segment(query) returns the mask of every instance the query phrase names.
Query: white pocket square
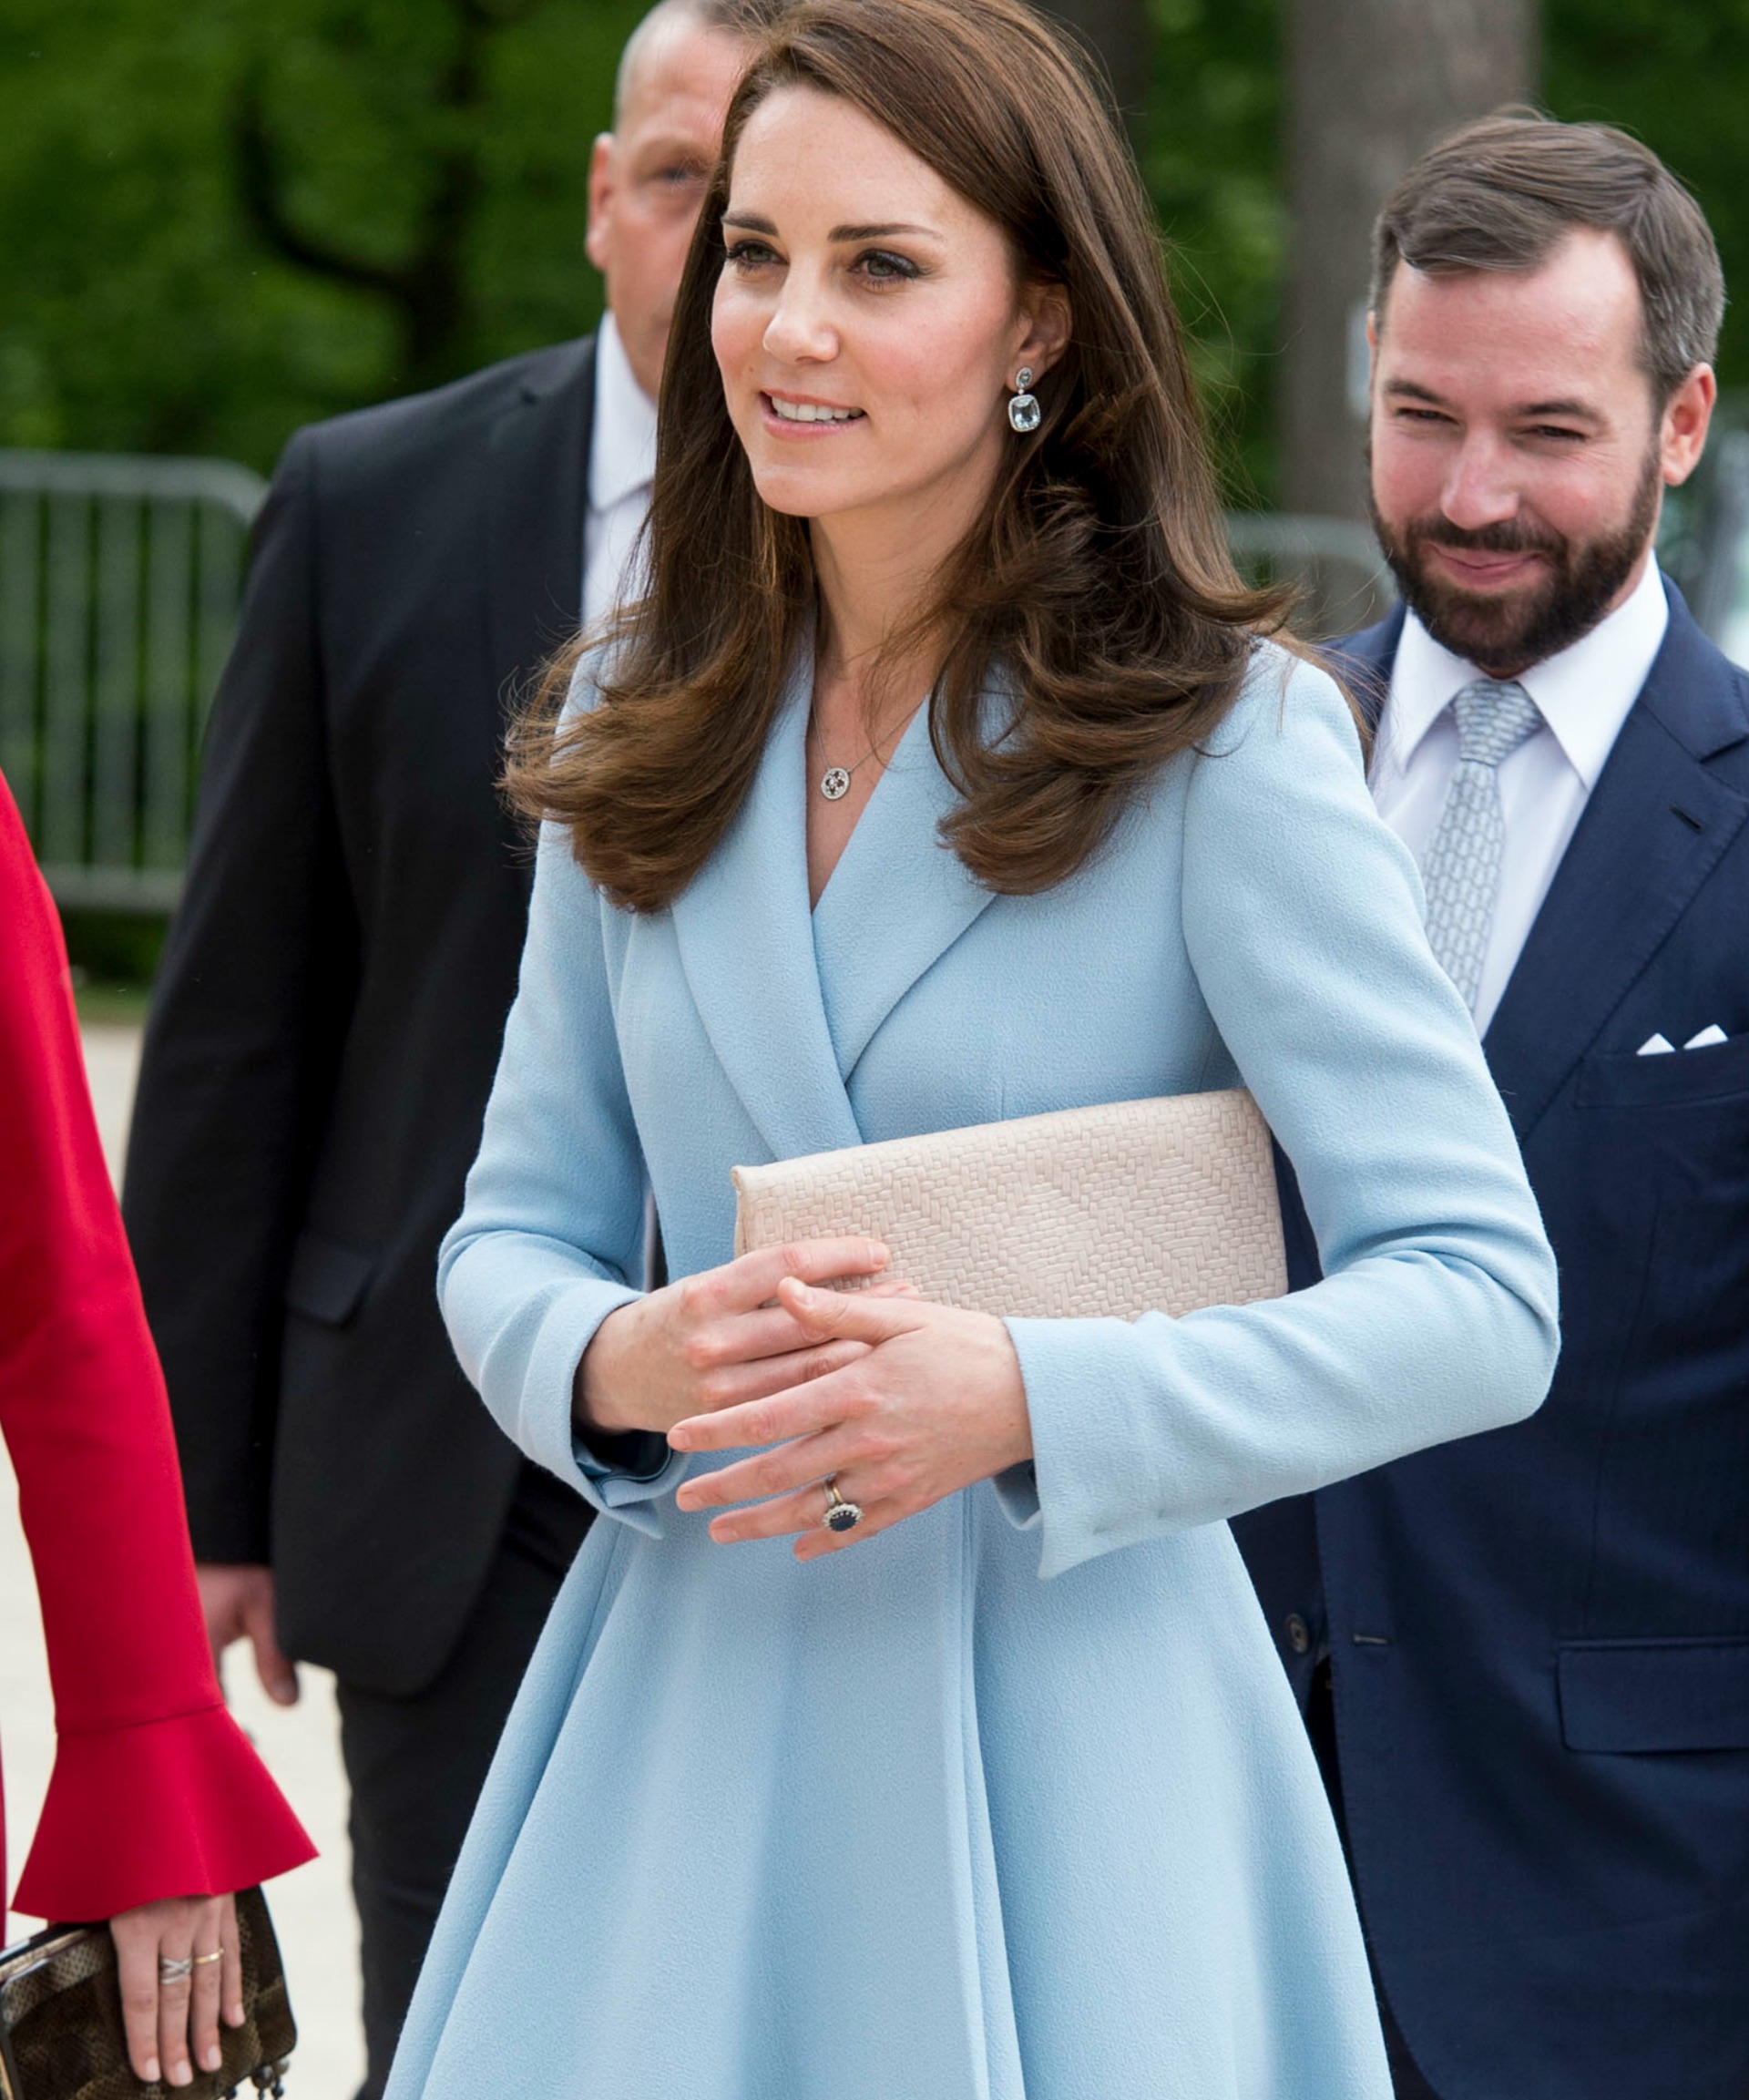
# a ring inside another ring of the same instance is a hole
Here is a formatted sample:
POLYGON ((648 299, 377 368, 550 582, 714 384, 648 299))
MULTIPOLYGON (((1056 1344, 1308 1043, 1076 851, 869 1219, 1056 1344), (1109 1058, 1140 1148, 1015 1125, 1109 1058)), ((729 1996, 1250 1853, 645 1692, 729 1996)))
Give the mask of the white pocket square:
MULTIPOLYGON (((1729 1040, 1723 1030, 1715 1023, 1709 1025, 1685 1041, 1682 1048, 1688 1050, 1724 1044, 1729 1040)), ((1656 1032, 1642 1044, 1636 1054, 1642 1056, 1675 1053, 1675 1046, 1661 1032, 1656 1032)))

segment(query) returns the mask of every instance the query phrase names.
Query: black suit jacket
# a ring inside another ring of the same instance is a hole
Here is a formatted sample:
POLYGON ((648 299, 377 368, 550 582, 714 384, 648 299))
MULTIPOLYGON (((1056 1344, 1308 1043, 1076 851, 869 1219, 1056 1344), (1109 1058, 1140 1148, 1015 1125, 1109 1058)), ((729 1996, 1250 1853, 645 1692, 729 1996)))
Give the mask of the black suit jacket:
MULTIPOLYGON (((1291 1675, 1304 1696, 1320 1635, 1329 1639, 1346 1829, 1360 1905, 1386 1992, 1419 2064, 1442 2100, 1739 2100, 1749 2089, 1749 679, 1704 640, 1672 589, 1669 634, 1578 825, 1484 1041, 1561 1266, 1563 1355, 1546 1406, 1526 1423, 1422 1453, 1234 1523, 1291 1675), (1713 1022, 1731 1039, 1718 1047, 1638 1057, 1654 1032, 1678 1045, 1713 1022)), ((1345 667, 1375 706, 1389 680, 1402 615, 1344 645, 1345 667)), ((1290 1232, 1291 1265, 1304 1277, 1311 1251, 1290 1232)))
POLYGON ((256 530, 244 611, 212 713, 184 901, 171 930, 148 1030, 126 1179, 125 1212, 174 1409, 195 1550, 202 1560, 272 1562, 285 1645, 366 1689, 406 1694, 431 1681, 452 1651, 501 1533, 521 1464, 457 1369, 434 1299, 436 1245, 459 1209, 515 986, 530 878, 529 851, 496 791, 507 706, 578 620, 594 351, 587 340, 527 355, 434 393, 303 429, 289 444, 256 530))

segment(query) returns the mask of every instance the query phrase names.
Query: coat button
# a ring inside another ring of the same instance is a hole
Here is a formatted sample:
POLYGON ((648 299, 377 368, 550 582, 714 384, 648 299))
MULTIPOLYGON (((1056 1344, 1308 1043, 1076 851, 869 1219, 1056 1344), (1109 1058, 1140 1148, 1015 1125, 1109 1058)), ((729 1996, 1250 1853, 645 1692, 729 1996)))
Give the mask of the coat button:
POLYGON ((1286 1619, 1284 1630, 1288 1644, 1295 1654, 1303 1655, 1309 1652, 1312 1644, 1312 1636, 1306 1622, 1297 1613, 1290 1613, 1286 1619))

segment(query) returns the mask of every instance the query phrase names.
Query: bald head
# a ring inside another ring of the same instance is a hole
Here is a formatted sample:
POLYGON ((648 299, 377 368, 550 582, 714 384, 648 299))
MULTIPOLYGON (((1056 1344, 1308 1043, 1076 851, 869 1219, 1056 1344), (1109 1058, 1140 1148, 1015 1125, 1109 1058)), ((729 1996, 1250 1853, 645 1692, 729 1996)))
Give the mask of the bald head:
POLYGON ((639 75, 652 49, 678 26, 702 29, 742 42, 751 42, 777 18, 785 0, 660 0, 641 19, 624 46, 615 76, 614 126, 617 132, 639 87, 639 75))
POLYGON ((634 375, 646 394, 656 398, 679 281, 709 179, 719 158, 726 107, 753 52, 753 36, 777 11, 772 0, 660 0, 628 41, 618 73, 614 129, 595 140, 589 176, 588 256, 606 279, 608 303, 634 375))

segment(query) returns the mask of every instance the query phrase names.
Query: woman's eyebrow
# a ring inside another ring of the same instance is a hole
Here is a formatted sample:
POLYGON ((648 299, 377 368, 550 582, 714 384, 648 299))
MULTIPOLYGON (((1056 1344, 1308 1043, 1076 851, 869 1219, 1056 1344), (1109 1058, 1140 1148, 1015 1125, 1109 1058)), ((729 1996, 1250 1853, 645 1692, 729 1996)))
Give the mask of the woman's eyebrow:
POLYGON ((833 229, 828 238, 834 242, 846 242, 899 236, 920 236, 931 239, 941 238, 934 230, 924 226, 894 222, 844 225, 833 229))
MULTIPOLYGON (((831 242, 841 243, 899 236, 914 236, 937 240, 942 237, 935 230, 922 225, 891 222, 842 225, 833 229, 827 237, 831 242)), ((773 221, 761 214, 731 209, 724 211, 722 222, 724 226, 733 225, 752 231, 775 236, 777 229, 773 221)))

